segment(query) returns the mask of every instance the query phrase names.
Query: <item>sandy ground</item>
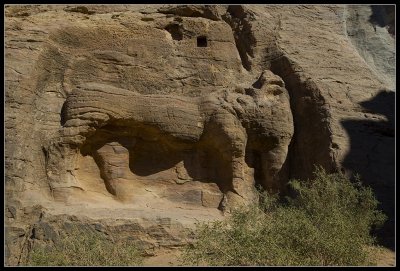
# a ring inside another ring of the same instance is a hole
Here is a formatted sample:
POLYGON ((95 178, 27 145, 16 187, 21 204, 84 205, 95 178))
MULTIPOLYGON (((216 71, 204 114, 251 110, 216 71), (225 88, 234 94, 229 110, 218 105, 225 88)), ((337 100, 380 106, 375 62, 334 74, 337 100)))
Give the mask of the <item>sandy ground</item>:
POLYGON ((381 248, 377 254, 377 256, 376 254, 378 266, 396 266, 396 256, 395 252, 389 249, 385 248, 381 248))
POLYGON ((158 254, 158 255, 146 258, 143 264, 145 266, 179 266, 179 262, 180 256, 182 252, 178 249, 174 249, 176 250, 167 251, 159 253, 158 254))

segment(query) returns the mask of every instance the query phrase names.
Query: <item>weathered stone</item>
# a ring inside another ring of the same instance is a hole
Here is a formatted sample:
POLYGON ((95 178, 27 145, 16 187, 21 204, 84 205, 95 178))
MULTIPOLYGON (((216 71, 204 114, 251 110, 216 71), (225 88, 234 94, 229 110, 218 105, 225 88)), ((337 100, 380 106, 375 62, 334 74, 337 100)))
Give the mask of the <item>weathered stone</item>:
POLYGON ((223 211, 255 200, 254 187, 259 184, 272 191, 284 192, 288 178, 311 178, 315 163, 331 171, 342 171, 347 174, 360 173, 363 181, 372 186, 389 219, 386 228, 387 244, 393 245, 394 227, 394 77, 394 10, 377 6, 316 5, 216 5, 10 5, 5 7, 5 153, 6 223, 9 233, 6 244, 8 266, 22 264, 33 242, 51 242, 66 225, 97 225, 94 229, 120 238, 133 237, 150 253, 185 244, 196 221, 223 219, 223 211))

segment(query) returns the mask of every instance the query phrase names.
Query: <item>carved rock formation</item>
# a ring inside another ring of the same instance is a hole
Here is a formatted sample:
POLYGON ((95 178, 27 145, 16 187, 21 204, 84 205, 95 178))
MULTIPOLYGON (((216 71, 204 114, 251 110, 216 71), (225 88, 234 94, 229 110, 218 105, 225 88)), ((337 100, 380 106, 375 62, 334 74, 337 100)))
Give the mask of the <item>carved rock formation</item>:
POLYGON ((185 243, 196 221, 223 219, 230 209, 256 200, 254 189, 258 184, 271 191, 284 193, 289 178, 311 178, 315 163, 332 172, 360 173, 363 181, 372 186, 390 220, 385 229, 386 244, 392 245, 394 226, 394 23, 392 10, 366 6, 326 5, 322 6, 236 5, 88 5, 10 5, 5 9, 5 95, 6 241, 7 264, 20 265, 33 245, 54 241, 68 223, 102 229, 118 238, 127 238, 124 227, 146 250, 171 249, 185 243), (381 21, 385 13, 392 17, 381 21))
MULTIPOLYGON (((200 97, 181 97, 177 95, 144 95, 132 91, 94 83, 80 86, 69 94, 63 106, 61 137, 54 143, 48 147, 48 162, 46 168, 53 191, 67 186, 83 188, 85 180, 76 178, 74 172, 81 167, 75 158, 80 155, 91 155, 98 166, 108 192, 126 201, 129 194, 134 197, 135 187, 130 187, 128 179, 135 179, 176 182, 183 179, 189 181, 211 182, 217 185, 222 193, 227 195, 228 202, 239 200, 250 203, 254 198, 252 192, 256 181, 267 189, 278 189, 280 185, 278 175, 286 159, 288 148, 293 132, 293 127, 288 94, 281 79, 269 71, 264 71, 255 85, 257 87, 233 91, 225 90, 216 91, 200 97), (260 156, 261 161, 258 167, 252 166, 253 171, 258 170, 260 178, 255 181, 254 174, 246 174, 249 170, 245 160, 253 160, 256 153, 260 156)), ((187 185, 178 185, 175 190, 187 185)))

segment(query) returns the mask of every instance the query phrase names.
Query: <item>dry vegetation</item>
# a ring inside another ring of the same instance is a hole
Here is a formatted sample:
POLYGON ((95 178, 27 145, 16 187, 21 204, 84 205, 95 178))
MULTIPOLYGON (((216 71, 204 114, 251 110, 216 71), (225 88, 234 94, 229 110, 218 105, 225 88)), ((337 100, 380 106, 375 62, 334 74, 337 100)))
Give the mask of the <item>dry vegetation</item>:
POLYGON ((377 210, 378 204, 371 189, 362 186, 359 180, 352 182, 341 174, 328 174, 321 168, 317 168, 314 179, 307 182, 291 181, 290 185, 295 196, 281 200, 266 193, 260 193, 260 205, 235 210, 230 218, 224 221, 200 225, 198 233, 198 241, 186 248, 182 264, 187 265, 248 266, 339 266, 376 265, 375 258, 371 257, 375 250, 370 248, 375 244, 375 239, 370 234, 372 228, 380 226, 385 219, 384 214, 377 210))
POLYGON ((143 258, 141 251, 137 248, 133 242, 115 242, 106 238, 104 235, 96 231, 74 227, 70 234, 62 236, 54 246, 38 246, 34 247, 29 257, 27 265, 32 266, 137 266, 142 264, 143 258))
MULTIPOLYGON (((315 170, 315 178, 306 182, 301 182, 294 180, 290 182, 292 196, 280 200, 277 195, 270 195, 265 192, 259 193, 260 200, 258 204, 233 210, 231 216, 224 221, 200 224, 198 228, 196 242, 187 246, 183 253, 180 264, 184 265, 225 266, 339 266, 376 265, 378 260, 376 256, 381 249, 376 244, 375 238, 370 234, 372 229, 380 226, 385 220, 383 213, 377 209, 378 204, 371 189, 363 186, 358 179, 354 183, 341 174, 327 174, 321 167, 315 170)), ((111 241, 99 232, 75 228, 70 235, 61 236, 55 247, 35 246, 30 255, 28 265, 41 266, 135 266, 143 264, 143 255, 133 243, 111 241)))

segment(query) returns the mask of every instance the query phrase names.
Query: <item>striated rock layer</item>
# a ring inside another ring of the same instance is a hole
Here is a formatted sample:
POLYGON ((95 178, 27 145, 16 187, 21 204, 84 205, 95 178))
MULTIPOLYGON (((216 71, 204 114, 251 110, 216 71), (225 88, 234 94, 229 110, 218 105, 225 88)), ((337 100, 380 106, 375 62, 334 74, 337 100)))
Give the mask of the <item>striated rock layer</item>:
POLYGON ((285 185, 290 178, 309 179, 316 164, 331 172, 360 173, 363 182, 373 188, 389 220, 382 233, 383 243, 392 247, 394 238, 394 68, 394 6, 298 5, 193 6, 189 5, 9 5, 5 11, 5 102, 6 258, 8 265, 23 264, 30 249, 34 246, 54 241, 71 223, 114 235, 118 238, 133 238, 153 256, 160 249, 173 249, 189 241, 195 221, 222 219, 233 208, 256 200, 254 189, 259 185, 271 191, 285 193, 285 185))

